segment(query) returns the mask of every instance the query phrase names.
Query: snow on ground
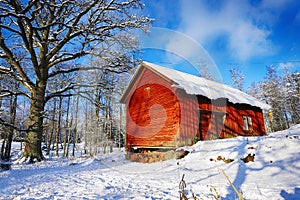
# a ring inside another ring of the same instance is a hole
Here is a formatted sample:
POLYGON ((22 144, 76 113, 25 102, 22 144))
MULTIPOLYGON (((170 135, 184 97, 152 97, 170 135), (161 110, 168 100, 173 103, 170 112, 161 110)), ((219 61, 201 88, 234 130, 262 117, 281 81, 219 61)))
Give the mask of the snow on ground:
POLYGON ((184 147, 192 153, 180 160, 171 160, 149 164, 137 163, 126 160, 124 151, 117 150, 109 155, 93 158, 86 158, 82 157, 71 160, 59 158, 50 158, 45 161, 34 164, 14 164, 11 171, 0 171, 0 199, 179 199, 179 183, 183 174, 187 186, 185 191, 188 197, 192 198, 192 191, 200 199, 213 199, 218 195, 223 199, 238 199, 233 189, 221 171, 222 168, 236 188, 240 191, 243 197, 250 200, 261 199, 300 199, 300 124, 288 130, 274 133, 264 137, 241 137, 220 140, 200 142, 191 147, 184 147), (249 154, 255 154, 254 162, 245 163, 240 159, 249 154), (230 163, 216 160, 219 155, 227 159, 235 159, 230 163))

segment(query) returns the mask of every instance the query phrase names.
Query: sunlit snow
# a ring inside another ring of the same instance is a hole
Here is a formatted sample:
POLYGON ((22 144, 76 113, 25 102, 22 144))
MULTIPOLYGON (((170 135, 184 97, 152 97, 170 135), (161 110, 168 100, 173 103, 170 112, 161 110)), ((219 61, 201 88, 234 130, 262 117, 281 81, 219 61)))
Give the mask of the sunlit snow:
MULTIPOLYGON (((94 158, 80 157, 70 160, 59 158, 49 158, 42 162, 34 164, 13 164, 11 171, 0 171, 0 199, 179 199, 179 183, 184 173, 187 186, 185 191, 188 197, 192 197, 192 192, 200 199, 213 199, 217 195, 223 199, 233 199, 238 197, 220 170, 222 169, 245 199, 299 199, 300 191, 300 125, 292 127, 288 130, 274 133, 264 137, 240 137, 229 139, 206 141, 202 141, 190 147, 184 147, 191 153, 181 160, 171 160, 148 164, 132 162, 125 159, 125 151, 116 149, 110 154, 94 158), (240 159, 251 153, 256 155, 254 162, 245 163, 240 159), (235 160, 230 163, 216 160, 218 156, 235 160)), ((18 144, 14 143, 14 155, 18 150, 18 144)))

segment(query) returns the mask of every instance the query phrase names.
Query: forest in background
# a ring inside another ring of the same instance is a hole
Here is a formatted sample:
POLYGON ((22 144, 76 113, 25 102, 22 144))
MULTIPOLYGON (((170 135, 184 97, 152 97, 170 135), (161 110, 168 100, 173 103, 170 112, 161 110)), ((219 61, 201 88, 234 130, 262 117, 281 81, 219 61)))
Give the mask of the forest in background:
MULTIPOLYGON (((88 72, 73 73, 66 77, 54 80, 49 85, 49 89, 58 90, 64 87, 72 80, 89 87, 79 87, 51 99, 47 103, 45 107, 43 125, 43 150, 45 150, 47 156, 52 149, 56 150, 55 156, 59 156, 59 147, 64 149, 63 157, 74 156, 76 144, 85 141, 85 154, 94 155, 101 151, 103 153, 111 151, 113 146, 122 147, 124 143, 125 123, 125 112, 124 105, 120 104, 119 100, 126 85, 129 81, 131 70, 122 73, 110 72, 105 66, 103 69, 99 69, 88 72)), ((30 101, 22 96, 22 85, 9 76, 1 73, 1 84, 0 117, 1 123, 0 127, 2 143, 1 146, 1 155, 5 155, 5 149, 7 141, 11 135, 14 141, 25 142, 29 118, 30 101), (3 95, 8 93, 9 91, 10 95, 3 95)), ((91 59, 88 64, 94 66, 99 64, 99 68, 101 68, 101 63, 97 60, 91 59)))
POLYGON ((36 162, 44 159, 42 149, 47 149, 48 154, 51 148, 59 149, 59 143, 64 142, 64 157, 69 155, 68 144, 73 143, 73 148, 76 148, 76 143, 85 139, 86 144, 94 147, 96 153, 95 145, 100 143, 106 146, 113 141, 113 131, 119 130, 121 125, 113 126, 113 113, 112 108, 116 107, 116 85, 122 78, 122 74, 130 71, 135 65, 134 53, 138 47, 137 31, 147 32, 152 20, 139 14, 145 5, 139 0, 122 1, 118 0, 108 1, 104 0, 60 1, 15 1, 5 0, 0 2, 0 68, 1 82, 0 86, 1 130, 1 160, 10 161, 11 144, 12 140, 24 141, 25 146, 23 152, 22 159, 31 162, 36 162))

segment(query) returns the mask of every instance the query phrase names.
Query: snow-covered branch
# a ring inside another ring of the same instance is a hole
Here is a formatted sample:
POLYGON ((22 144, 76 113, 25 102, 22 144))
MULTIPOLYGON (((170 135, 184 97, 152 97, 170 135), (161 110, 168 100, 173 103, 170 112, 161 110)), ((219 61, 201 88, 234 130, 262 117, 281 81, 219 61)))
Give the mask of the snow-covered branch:
MULTIPOLYGON (((56 97, 61 96, 65 96, 65 97, 69 96, 73 96, 78 94, 78 92, 74 93, 65 94, 65 92, 73 90, 79 90, 83 88, 88 88, 103 87, 104 85, 100 83, 94 84, 88 84, 74 83, 70 83, 65 87, 59 90, 53 91, 49 91, 49 95, 46 97, 46 101, 48 101, 53 98, 56 97)), ((87 91, 80 91, 84 93, 87 91)))
POLYGON ((0 89, 0 99, 4 97, 13 96, 20 96, 20 95, 25 97, 29 99, 30 99, 30 96, 27 94, 23 92, 16 92, 6 89, 4 90, 0 89))

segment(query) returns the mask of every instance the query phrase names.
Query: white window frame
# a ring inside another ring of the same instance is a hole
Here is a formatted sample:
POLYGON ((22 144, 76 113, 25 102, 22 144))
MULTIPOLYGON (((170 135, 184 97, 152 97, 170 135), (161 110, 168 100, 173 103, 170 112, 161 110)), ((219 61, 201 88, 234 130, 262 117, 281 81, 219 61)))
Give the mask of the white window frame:
POLYGON ((251 126, 252 126, 253 122, 252 124, 252 118, 250 117, 246 118, 248 119, 248 125, 251 126))
POLYGON ((243 116, 243 118, 244 130, 247 131, 249 130, 248 122, 248 118, 245 116, 243 116))

